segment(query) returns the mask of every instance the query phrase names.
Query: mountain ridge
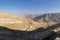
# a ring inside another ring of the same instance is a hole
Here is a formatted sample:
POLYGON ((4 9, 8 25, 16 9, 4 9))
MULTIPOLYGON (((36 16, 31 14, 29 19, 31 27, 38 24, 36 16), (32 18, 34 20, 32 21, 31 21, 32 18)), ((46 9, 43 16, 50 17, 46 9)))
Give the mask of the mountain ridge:
POLYGON ((50 22, 48 21, 55 22, 60 22, 60 13, 47 13, 49 14, 45 14, 40 16, 37 16, 32 20, 39 21, 43 20, 45 22, 50 22))

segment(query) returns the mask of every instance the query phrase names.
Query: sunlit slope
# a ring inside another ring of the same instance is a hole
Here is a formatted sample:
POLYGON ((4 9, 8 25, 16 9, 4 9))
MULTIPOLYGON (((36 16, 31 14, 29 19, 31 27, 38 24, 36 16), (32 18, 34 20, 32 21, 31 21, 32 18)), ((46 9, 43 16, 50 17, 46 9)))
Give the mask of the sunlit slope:
POLYGON ((0 12, 0 25, 13 29, 18 30, 26 30, 28 28, 26 26, 28 22, 27 23, 27 19, 23 16, 22 15, 18 16, 9 14, 4 12, 0 12), (11 23, 10 24, 10 22, 11 22, 11 23), (15 22, 15 23, 14 24, 14 22, 15 22))

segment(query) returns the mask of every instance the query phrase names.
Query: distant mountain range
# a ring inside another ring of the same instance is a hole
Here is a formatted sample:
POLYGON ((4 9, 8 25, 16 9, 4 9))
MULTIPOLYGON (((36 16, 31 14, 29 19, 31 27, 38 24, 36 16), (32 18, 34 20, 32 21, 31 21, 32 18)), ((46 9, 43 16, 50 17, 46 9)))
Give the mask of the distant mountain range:
POLYGON ((42 15, 38 16, 37 16, 32 20, 37 21, 40 22, 38 21, 43 22, 41 21, 46 22, 60 22, 60 13, 49 13, 45 14, 42 15))

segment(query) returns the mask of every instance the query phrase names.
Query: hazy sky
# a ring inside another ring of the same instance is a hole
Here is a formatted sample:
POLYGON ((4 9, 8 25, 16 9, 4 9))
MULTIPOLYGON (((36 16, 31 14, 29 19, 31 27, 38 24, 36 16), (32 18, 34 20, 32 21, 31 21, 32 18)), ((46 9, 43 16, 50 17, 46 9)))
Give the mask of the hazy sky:
POLYGON ((54 12, 60 12, 60 0, 0 0, 0 11, 4 11, 10 13, 44 13, 51 12, 49 13, 54 12))

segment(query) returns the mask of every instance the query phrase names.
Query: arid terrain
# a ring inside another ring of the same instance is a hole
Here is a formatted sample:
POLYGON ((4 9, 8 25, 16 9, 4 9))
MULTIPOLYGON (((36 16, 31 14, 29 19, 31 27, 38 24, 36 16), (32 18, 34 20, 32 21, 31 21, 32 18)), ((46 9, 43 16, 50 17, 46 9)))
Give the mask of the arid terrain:
POLYGON ((49 13, 37 15, 32 14, 34 15, 30 14, 32 15, 19 15, 11 14, 4 12, 0 12, 0 39, 3 40, 51 40, 49 39, 54 40, 57 38, 55 37, 59 37, 60 31, 60 13, 49 13), (54 34, 54 35, 53 36, 53 34, 54 34), (54 36, 55 35, 57 36, 54 36))
MULTIPOLYGON (((34 16, 33 15, 30 15, 30 16, 29 15, 27 16, 26 15, 14 15, 14 14, 9 14, 4 12, 0 12, 0 24, 1 26, 6 26, 7 28, 10 28, 10 29, 15 29, 15 30, 23 30, 23 31, 26 30, 26 31, 31 31, 40 28, 40 27, 46 28, 47 26, 50 26, 56 24, 57 22, 54 20, 54 18, 51 18, 51 20, 50 20, 50 16, 48 16, 48 14, 47 15, 44 14, 44 15, 41 16, 34 15, 34 16), (30 17, 31 16, 31 17, 30 17), (35 17, 34 17, 35 16, 35 17), (55 21, 55 22, 54 22, 55 21)), ((51 14, 51 17, 52 17, 53 14, 51 14)), ((58 16, 58 15, 57 15, 58 16)))

